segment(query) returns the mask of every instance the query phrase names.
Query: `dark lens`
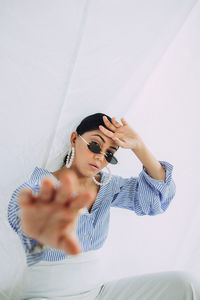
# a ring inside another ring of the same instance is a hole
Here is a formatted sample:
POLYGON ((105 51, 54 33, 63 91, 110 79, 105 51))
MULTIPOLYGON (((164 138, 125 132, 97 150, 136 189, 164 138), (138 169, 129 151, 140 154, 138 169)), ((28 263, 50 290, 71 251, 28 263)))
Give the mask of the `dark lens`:
POLYGON ((113 156, 110 163, 113 164, 117 164, 118 162, 118 160, 113 156))
POLYGON ((106 160, 110 163, 113 164, 117 164, 118 161, 117 160, 113 155, 112 153, 108 152, 106 156, 106 160))
MULTIPOLYGON (((93 141, 91 142, 90 142, 88 146, 89 150, 93 152, 94 153, 101 153, 101 149, 98 143, 93 141)), ((106 158, 107 161, 112 164, 116 164, 118 163, 117 159, 113 156, 112 152, 108 152, 105 158, 106 158)))
POLYGON ((101 149, 98 143, 97 143, 93 141, 89 143, 88 147, 90 150, 91 151, 94 153, 100 153, 101 149))

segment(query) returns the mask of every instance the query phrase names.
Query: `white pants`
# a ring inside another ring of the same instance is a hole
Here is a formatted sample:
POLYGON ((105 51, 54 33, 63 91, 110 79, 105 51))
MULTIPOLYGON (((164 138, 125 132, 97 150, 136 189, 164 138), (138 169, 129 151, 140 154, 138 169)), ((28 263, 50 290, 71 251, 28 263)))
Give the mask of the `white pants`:
POLYGON ((101 267, 101 258, 100 251, 93 251, 85 252, 75 256, 68 256, 68 258, 59 262, 41 262, 36 264, 31 267, 27 268, 24 278, 23 288, 21 294, 20 300, 43 300, 47 299, 56 300, 144 300, 200 300, 199 288, 195 278, 186 273, 180 272, 165 272, 129 277, 108 282, 105 282, 103 269, 101 267))

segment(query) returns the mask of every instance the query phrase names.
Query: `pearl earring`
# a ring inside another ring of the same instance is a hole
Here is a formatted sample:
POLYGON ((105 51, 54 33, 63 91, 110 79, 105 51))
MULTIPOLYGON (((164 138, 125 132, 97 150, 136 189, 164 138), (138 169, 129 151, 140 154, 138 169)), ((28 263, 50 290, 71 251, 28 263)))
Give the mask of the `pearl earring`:
POLYGON ((111 173, 110 169, 106 166, 107 169, 109 173, 109 177, 108 177, 107 181, 101 183, 96 180, 94 176, 92 177, 94 182, 95 182, 95 184, 102 186, 106 185, 106 183, 107 185, 110 180, 112 176, 111 173))
POLYGON ((71 167, 74 157, 75 152, 75 148, 74 147, 70 147, 70 149, 68 153, 67 152, 68 156, 66 162, 66 167, 69 168, 71 167), (72 153, 70 161, 69 160, 70 154, 72 150, 72 153))

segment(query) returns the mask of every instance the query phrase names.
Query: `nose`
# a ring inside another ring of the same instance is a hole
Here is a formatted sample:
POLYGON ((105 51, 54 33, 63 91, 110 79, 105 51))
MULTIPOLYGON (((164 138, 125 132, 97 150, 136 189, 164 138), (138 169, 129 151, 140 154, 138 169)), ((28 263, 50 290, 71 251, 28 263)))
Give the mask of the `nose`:
POLYGON ((96 158, 102 161, 106 158, 105 157, 103 153, 99 153, 97 154, 96 152, 95 157, 96 158))

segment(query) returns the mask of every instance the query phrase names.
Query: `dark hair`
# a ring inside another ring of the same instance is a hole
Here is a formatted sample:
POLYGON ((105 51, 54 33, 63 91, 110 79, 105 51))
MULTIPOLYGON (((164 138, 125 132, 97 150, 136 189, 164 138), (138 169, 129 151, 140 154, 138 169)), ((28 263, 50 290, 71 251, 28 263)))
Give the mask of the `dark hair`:
MULTIPOLYGON (((112 123, 112 119, 108 115, 101 113, 97 113, 90 115, 83 119, 79 125, 77 126, 76 131, 80 136, 86 132, 95 130, 99 129, 99 125, 101 125, 108 129, 105 124, 103 120, 103 116, 106 116, 111 123, 112 123)), ((63 161, 64 165, 66 164, 68 154, 67 156, 66 154, 63 161)))

